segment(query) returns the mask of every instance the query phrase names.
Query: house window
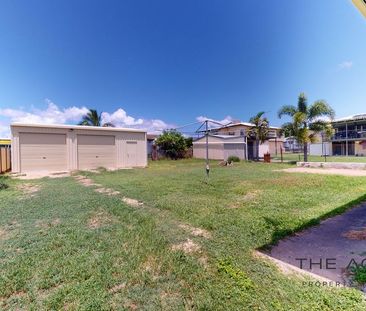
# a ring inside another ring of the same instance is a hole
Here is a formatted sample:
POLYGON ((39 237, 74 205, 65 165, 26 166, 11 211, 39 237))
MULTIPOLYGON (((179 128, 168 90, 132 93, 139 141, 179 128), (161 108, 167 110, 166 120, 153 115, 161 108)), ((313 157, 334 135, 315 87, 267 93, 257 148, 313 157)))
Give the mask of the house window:
POLYGON ((234 136, 235 134, 235 132, 228 132, 228 135, 230 135, 234 136))

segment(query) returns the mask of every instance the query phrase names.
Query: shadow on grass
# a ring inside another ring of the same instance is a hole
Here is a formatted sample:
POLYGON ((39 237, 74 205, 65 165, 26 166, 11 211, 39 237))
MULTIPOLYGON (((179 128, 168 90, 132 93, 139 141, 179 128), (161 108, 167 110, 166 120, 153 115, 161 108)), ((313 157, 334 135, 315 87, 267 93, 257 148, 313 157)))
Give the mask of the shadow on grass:
POLYGON ((351 201, 332 210, 316 218, 314 218, 293 229, 277 229, 279 226, 279 222, 272 218, 266 217, 264 219, 268 225, 274 227, 275 231, 273 232, 272 237, 270 242, 258 248, 257 250, 266 252, 270 250, 274 246, 282 239, 290 236, 301 231, 320 224, 322 221, 341 214, 353 208, 355 208, 362 203, 366 203, 366 193, 356 199, 351 201))

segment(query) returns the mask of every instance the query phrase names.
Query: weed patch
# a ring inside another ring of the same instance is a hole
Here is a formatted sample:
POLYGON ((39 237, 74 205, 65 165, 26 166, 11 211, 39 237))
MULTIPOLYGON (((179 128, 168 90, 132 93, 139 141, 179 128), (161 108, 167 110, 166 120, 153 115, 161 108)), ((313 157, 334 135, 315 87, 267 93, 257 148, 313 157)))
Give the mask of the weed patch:
POLYGON ((241 290, 246 291, 254 288, 254 284, 250 278, 241 270, 233 265, 231 259, 224 259, 219 261, 217 265, 218 269, 218 271, 227 275, 232 279, 241 290))

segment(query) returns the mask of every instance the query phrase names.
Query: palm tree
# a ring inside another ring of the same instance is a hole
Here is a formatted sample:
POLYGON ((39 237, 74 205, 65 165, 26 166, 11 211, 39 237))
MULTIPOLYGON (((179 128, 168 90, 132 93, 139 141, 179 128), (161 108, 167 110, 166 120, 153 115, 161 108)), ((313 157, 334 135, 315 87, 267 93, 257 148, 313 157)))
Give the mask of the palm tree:
POLYGON ((97 126, 110 127, 114 127, 114 124, 110 123, 112 122, 107 122, 102 124, 101 119, 102 119, 101 114, 98 114, 97 110, 93 109, 89 109, 88 113, 87 113, 82 117, 82 121, 78 124, 80 125, 89 126, 97 126))
POLYGON ((258 113, 249 120, 249 122, 253 124, 253 125, 249 132, 249 136, 254 138, 256 143, 256 160, 259 161, 259 145, 264 142, 267 138, 269 129, 269 122, 267 118, 262 116, 266 113, 262 111, 258 113))
POLYGON ((282 127, 283 131, 289 135, 295 137, 299 143, 303 145, 304 153, 304 161, 307 162, 308 158, 308 143, 314 142, 317 133, 324 132, 329 136, 332 128, 328 121, 321 119, 323 117, 334 118, 334 110, 323 100, 318 100, 309 106, 307 102, 307 98, 305 94, 301 93, 298 98, 297 107, 292 105, 286 105, 281 108, 278 113, 278 117, 280 118, 285 115, 292 117, 292 122, 285 123, 282 127))

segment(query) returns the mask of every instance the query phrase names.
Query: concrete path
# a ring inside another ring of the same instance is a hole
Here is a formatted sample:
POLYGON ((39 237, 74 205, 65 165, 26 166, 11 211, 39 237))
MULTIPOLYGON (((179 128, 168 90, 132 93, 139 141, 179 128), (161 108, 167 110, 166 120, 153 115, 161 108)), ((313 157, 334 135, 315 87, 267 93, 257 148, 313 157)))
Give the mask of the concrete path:
POLYGON ((360 265, 364 259, 366 265, 366 202, 362 205, 351 209, 343 214, 324 221, 319 225, 303 231, 291 237, 282 240, 270 250, 269 255, 275 258, 334 281, 348 284, 349 278, 346 269, 349 264, 353 260, 360 265))
POLYGON ((319 174, 332 175, 353 176, 366 176, 366 170, 345 169, 324 168, 313 168, 298 167, 294 168, 290 168, 284 169, 279 171, 291 173, 308 173, 319 174))

